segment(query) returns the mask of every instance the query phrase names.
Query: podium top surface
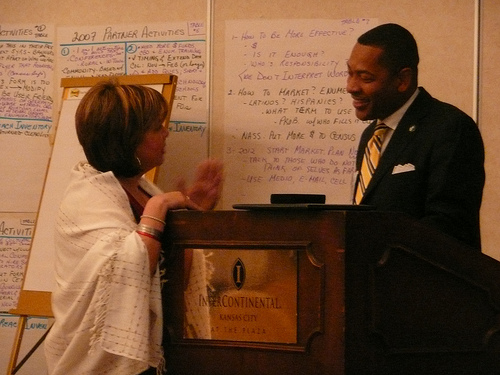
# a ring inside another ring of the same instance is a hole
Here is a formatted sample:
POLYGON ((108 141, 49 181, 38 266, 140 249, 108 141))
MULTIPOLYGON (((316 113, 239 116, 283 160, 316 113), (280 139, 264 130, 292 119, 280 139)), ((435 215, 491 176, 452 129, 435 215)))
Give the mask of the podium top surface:
POLYGON ((326 210, 349 211, 360 211, 373 210, 374 207, 366 205, 338 204, 329 204, 307 203, 270 203, 266 204, 234 204, 233 207, 235 209, 246 210, 326 210))

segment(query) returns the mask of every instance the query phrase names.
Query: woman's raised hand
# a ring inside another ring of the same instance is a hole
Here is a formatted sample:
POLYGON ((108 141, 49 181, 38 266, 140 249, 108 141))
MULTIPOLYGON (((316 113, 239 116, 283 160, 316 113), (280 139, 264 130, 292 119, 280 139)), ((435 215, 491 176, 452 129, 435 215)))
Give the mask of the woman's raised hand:
POLYGON ((178 186, 180 191, 184 193, 188 200, 195 205, 187 208, 193 209, 210 210, 214 208, 220 198, 223 184, 223 166, 222 162, 214 159, 210 159, 203 162, 198 166, 193 184, 188 188, 185 187, 185 182, 181 181, 178 186))

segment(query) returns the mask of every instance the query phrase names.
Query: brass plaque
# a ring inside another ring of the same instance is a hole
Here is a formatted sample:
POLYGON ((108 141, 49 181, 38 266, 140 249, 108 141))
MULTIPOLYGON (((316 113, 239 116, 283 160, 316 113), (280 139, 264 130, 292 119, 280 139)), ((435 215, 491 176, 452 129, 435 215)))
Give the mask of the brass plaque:
POLYGON ((184 318, 184 339, 199 339, 275 343, 292 344, 297 343, 297 290, 298 286, 297 271, 297 250, 255 249, 185 249, 185 272, 186 288, 184 292, 185 313, 184 318))

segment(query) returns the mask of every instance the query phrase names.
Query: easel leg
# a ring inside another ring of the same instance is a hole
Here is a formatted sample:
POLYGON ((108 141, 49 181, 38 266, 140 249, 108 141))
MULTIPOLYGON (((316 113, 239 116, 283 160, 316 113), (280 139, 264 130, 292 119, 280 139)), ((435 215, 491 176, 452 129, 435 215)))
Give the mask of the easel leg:
POLYGON ((21 346, 22 339, 24 332, 27 320, 27 316, 20 316, 18 325, 15 338, 7 371, 7 375, 13 375, 13 371, 16 366, 17 361, 21 346))

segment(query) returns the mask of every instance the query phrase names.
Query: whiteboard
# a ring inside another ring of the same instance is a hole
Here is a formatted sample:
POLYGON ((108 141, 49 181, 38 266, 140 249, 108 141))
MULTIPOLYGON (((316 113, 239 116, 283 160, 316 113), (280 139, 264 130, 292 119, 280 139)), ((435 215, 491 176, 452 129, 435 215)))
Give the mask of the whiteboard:
POLYGON ((74 115, 82 96, 65 100, 63 103, 49 167, 47 174, 35 230, 24 282, 23 289, 49 292, 53 290, 55 285, 54 270, 54 234, 55 218, 62 198, 69 181, 71 168, 81 160, 85 160, 85 156, 82 148, 78 141, 74 124, 74 115))
POLYGON ((360 136, 366 124, 357 119, 345 86, 347 75, 346 61, 358 36, 377 25, 377 19, 361 18, 348 18, 335 20, 295 20, 292 26, 284 20, 246 20, 226 21, 225 43, 226 47, 224 142, 223 154, 227 172, 226 183, 232 187, 225 192, 224 203, 228 208, 236 203, 269 203, 271 194, 280 193, 303 193, 326 194, 326 203, 348 204, 352 202, 352 196, 357 148, 360 136))

